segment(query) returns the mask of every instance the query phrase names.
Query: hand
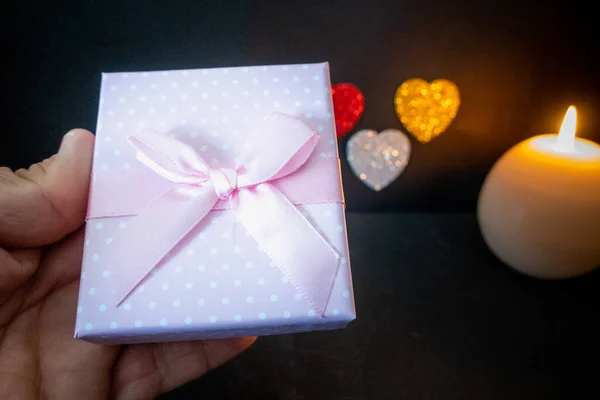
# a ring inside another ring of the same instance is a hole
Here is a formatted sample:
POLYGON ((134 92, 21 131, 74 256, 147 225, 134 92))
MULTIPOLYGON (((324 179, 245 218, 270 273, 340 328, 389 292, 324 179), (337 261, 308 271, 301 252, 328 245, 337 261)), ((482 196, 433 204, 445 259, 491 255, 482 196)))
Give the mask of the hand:
POLYGON ((88 131, 79 129, 69 132, 64 138, 58 154, 25 170, 12 171, 7 168, 0 168, 0 399, 27 399, 44 398, 69 399, 92 398, 145 399, 155 397, 203 374, 230 359, 251 345, 256 338, 119 346, 104 346, 73 339, 74 324, 83 245, 83 232, 80 228, 84 221, 92 159, 94 138, 88 131))

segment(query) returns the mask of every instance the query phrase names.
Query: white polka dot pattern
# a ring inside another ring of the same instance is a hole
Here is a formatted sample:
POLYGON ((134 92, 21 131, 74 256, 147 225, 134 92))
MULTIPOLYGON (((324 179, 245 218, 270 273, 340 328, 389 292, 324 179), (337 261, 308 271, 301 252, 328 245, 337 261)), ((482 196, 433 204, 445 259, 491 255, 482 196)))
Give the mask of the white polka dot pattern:
MULTIPOLYGON (((109 252, 113 251, 120 232, 127 230, 130 217, 105 218, 87 222, 76 330, 76 337, 102 343, 133 343, 273 334, 339 328, 355 318, 345 228, 344 207, 339 203, 297 206, 301 212, 342 256, 338 274, 324 318, 320 318, 304 297, 228 211, 212 211, 172 253, 120 306, 116 307, 111 288, 111 267, 105 261, 109 252)), ((180 139, 202 153, 212 164, 233 158, 240 150, 240 144, 263 119, 274 111, 290 114, 302 119, 321 136, 314 157, 337 157, 328 72, 325 64, 298 65, 118 74, 103 74, 93 171, 94 179, 107 179, 113 174, 127 174, 143 167, 136 161, 133 149, 127 142, 127 136, 144 129, 151 128, 180 139)))

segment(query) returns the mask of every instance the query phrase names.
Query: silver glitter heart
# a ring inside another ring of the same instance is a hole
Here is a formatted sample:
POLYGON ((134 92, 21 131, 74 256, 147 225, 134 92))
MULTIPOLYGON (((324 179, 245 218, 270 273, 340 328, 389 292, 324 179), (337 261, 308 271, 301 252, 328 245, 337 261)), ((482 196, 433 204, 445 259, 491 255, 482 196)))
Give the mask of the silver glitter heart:
POLYGON ((387 129, 379 134, 372 130, 361 130, 354 134, 347 143, 347 158, 350 166, 355 175, 367 186, 373 190, 378 191, 386 187, 391 183, 403 172, 409 161, 411 150, 411 145, 407 135, 396 129, 387 129))

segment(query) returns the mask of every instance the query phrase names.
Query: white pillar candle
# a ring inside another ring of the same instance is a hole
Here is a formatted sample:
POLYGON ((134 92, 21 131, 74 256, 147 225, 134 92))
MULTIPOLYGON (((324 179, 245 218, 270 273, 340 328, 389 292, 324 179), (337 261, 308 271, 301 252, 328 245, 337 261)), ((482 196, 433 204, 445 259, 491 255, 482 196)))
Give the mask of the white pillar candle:
POLYGON ((484 239, 492 251, 503 261, 516 270, 528 275, 541 278, 565 278, 583 274, 600 265, 600 146, 590 141, 575 137, 576 123, 576 109, 572 105, 566 114, 559 134, 540 135, 521 142, 512 148, 499 159, 486 178, 481 191, 478 204, 478 219, 484 239))

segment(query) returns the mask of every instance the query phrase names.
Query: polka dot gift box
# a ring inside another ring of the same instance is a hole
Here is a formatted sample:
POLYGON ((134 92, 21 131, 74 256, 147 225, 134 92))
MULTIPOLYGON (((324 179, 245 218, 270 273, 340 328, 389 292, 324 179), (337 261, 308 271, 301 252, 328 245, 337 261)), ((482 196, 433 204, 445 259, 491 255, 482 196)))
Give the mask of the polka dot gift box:
POLYGON ((355 318, 344 211, 328 64, 316 64, 103 74, 75 335, 86 341, 117 344, 275 334, 341 328, 355 318))

